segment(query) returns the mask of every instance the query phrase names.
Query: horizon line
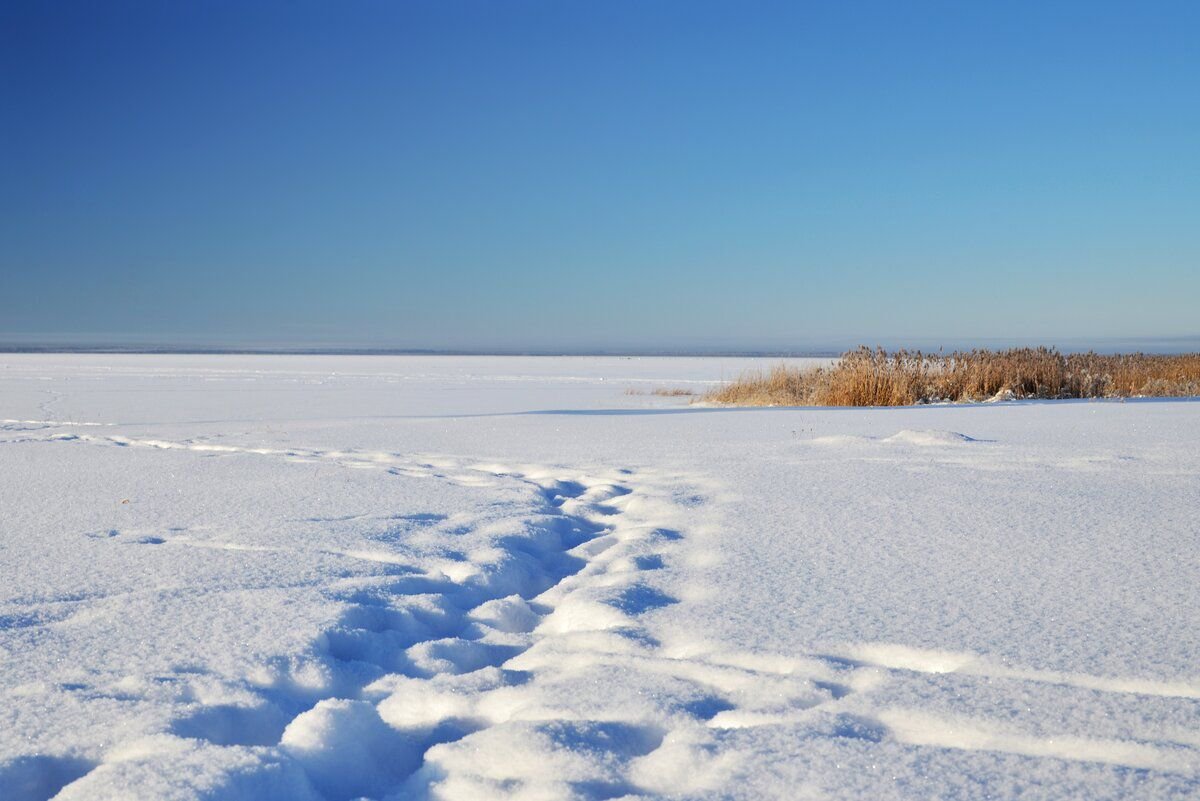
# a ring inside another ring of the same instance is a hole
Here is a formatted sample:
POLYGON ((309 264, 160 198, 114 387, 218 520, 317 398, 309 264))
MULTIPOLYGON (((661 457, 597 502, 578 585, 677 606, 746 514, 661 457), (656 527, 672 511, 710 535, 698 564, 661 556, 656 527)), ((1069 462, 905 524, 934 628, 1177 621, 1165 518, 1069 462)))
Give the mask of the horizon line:
POLYGON ((410 347, 335 345, 218 345, 166 343, 134 343, 114 341, 96 343, 36 341, 16 342, 0 340, 0 354, 161 355, 280 355, 387 356, 668 357, 779 358, 834 358, 862 346, 895 350, 955 351, 979 348, 1050 347, 1066 352, 1096 351, 1114 353, 1135 351, 1117 349, 1121 345, 1153 353, 1176 354, 1200 352, 1200 335, 1163 337, 997 338, 956 338, 950 341, 958 344, 930 346, 935 340, 927 337, 911 337, 907 346, 901 338, 877 338, 884 343, 849 345, 827 343, 817 346, 792 348, 780 347, 657 346, 639 347, 500 347, 484 348, 462 347, 410 347))

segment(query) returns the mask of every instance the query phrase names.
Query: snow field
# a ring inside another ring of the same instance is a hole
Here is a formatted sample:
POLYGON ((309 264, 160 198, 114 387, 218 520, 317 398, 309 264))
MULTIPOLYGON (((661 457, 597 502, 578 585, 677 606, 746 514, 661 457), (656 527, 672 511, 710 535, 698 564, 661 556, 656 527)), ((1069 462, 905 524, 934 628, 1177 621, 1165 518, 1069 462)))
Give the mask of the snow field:
POLYGON ((628 381, 651 386, 710 381, 734 370, 703 360, 351 360, 226 357, 23 357, 0 370, 0 799, 334 799, 1193 798, 1200 792, 1199 534, 1200 404, 1186 402, 1022 404, 882 410, 720 410, 622 392, 628 381))

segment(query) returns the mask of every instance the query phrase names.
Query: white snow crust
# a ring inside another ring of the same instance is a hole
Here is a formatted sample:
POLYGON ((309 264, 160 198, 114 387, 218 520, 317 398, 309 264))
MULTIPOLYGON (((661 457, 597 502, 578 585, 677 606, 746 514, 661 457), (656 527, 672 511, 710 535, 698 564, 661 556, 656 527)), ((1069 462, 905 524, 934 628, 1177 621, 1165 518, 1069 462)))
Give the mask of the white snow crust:
POLYGON ((774 360, 695 358, 0 355, 0 799, 156 799, 343 801, 350 799, 1176 799, 1200 797, 1200 402, 1032 402, 881 409, 719 409, 646 393, 656 387, 702 389, 774 360))

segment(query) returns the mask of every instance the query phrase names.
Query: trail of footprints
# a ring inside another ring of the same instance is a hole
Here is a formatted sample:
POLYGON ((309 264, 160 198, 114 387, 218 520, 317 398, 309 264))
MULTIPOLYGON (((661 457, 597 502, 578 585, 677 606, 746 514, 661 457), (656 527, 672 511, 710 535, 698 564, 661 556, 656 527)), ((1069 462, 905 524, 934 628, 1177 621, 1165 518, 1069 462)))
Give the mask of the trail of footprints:
MULTIPOLYGON (((537 467, 478 464, 437 457, 419 461, 393 454, 272 449, 71 434, 54 439, 115 446, 257 454, 296 461, 331 460, 347 468, 378 468, 390 473, 483 487, 514 481, 528 486, 540 500, 540 513, 520 521, 520 533, 497 537, 494 559, 344 579, 328 589, 345 606, 339 622, 317 637, 314 661, 279 660, 245 683, 245 702, 198 706, 170 726, 171 737, 193 742, 202 753, 215 748, 258 754, 264 766, 228 777, 253 797, 334 800, 357 798, 494 797, 521 789, 548 797, 597 799, 703 788, 719 778, 720 760, 709 760, 715 731, 777 721, 850 692, 850 686, 833 680, 842 668, 828 663, 806 666, 831 679, 823 685, 795 673, 796 663, 714 655, 693 635, 671 644, 659 642, 638 622, 644 613, 679 602, 654 584, 654 573, 669 565, 686 522, 703 500, 679 478, 617 469, 586 476, 537 467), (670 775, 682 751, 696 768, 689 776, 670 775), (514 742, 521 744, 525 757, 514 756, 514 742)), ((87 798, 106 771, 128 770, 131 762, 160 755, 161 744, 104 762, 64 788, 59 799, 87 798)), ((101 532, 101 536, 161 546, 163 539, 101 532)), ((167 541, 180 546, 215 547, 180 536, 167 541)), ((355 558, 384 559, 379 553, 344 553, 355 558)))
POLYGON ((348 686, 287 723, 279 747, 304 767, 307 777, 324 799, 360 798, 495 797, 518 788, 548 797, 601 799, 701 786, 717 776, 665 777, 653 762, 655 753, 674 766, 680 749, 702 753, 711 743, 713 729, 754 725, 830 700, 849 689, 833 683, 823 688, 792 674, 794 665, 708 661, 686 650, 673 653, 638 624, 642 613, 679 602, 649 581, 651 572, 664 568, 684 534, 658 524, 673 517, 673 488, 626 471, 603 477, 559 477, 552 471, 487 465, 446 470, 438 476, 478 483, 466 470, 529 483, 544 500, 543 515, 528 521, 524 536, 502 539, 503 557, 463 580, 417 574, 390 579, 384 584, 347 589, 341 597, 350 604, 339 625, 324 633, 320 647, 347 667, 348 686), (580 698, 577 687, 603 686, 599 696, 580 698), (514 755, 514 742, 534 753, 532 760, 514 755), (761 709, 763 697, 772 699, 773 710, 761 709))

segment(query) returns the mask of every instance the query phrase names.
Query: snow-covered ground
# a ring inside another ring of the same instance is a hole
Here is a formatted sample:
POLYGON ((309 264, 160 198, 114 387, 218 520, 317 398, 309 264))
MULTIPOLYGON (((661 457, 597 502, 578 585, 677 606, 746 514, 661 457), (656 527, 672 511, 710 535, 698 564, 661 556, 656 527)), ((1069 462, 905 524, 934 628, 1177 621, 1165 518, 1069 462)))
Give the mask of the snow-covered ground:
POLYGON ((1200 402, 1066 402, 868 410, 710 409, 626 389, 701 388, 754 364, 738 359, 0 355, 0 799, 273 799, 956 798, 1194 798, 1200 795, 1200 402))

